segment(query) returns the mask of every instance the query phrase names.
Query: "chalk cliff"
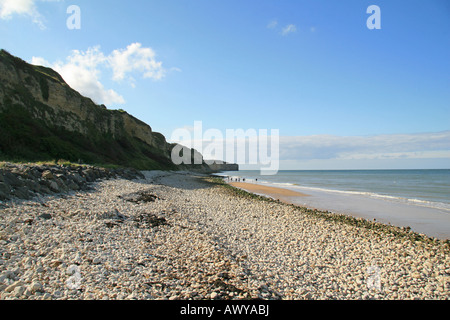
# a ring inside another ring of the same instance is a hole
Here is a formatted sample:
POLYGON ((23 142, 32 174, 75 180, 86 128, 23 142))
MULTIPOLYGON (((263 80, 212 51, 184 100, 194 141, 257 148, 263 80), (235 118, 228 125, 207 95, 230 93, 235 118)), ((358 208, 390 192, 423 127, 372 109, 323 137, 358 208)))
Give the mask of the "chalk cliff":
POLYGON ((124 111, 109 110, 103 105, 98 105, 71 88, 58 73, 49 68, 29 64, 21 59, 13 56, 4 50, 0 50, 0 160, 18 160, 35 161, 63 159, 75 162, 80 160, 87 163, 108 164, 115 164, 143 170, 158 169, 195 169, 205 171, 221 171, 220 165, 212 168, 205 164, 188 166, 184 165, 175 166, 170 157, 175 144, 168 143, 163 135, 153 131, 150 126, 124 111))

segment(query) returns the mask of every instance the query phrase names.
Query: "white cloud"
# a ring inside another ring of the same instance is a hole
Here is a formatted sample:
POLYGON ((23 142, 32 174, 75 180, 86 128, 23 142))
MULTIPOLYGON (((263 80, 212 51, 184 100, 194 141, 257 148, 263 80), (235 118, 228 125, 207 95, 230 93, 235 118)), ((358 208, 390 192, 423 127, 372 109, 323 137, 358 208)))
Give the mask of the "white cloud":
POLYGON ((83 95, 92 98, 96 103, 113 104, 125 104, 125 99, 112 89, 105 89, 100 80, 101 73, 100 66, 105 63, 107 59, 101 51, 99 47, 93 47, 95 48, 90 48, 85 52, 77 50, 72 51, 72 54, 67 58, 65 62, 58 61, 52 64, 39 57, 33 57, 31 63, 33 64, 49 66, 59 73, 69 85, 83 95))
POLYGON ((281 32, 283 36, 285 36, 291 33, 293 33, 297 31, 297 29, 295 25, 294 24, 291 24, 287 25, 287 26, 283 28, 281 32))
POLYGON ((283 160, 302 160, 325 159, 357 160, 366 159, 406 159, 441 158, 450 157, 450 131, 434 133, 408 134, 345 137, 327 135, 323 135, 296 137, 280 137, 280 158, 283 160))
POLYGON ((44 66, 50 66, 50 63, 48 61, 41 57, 32 57, 31 64, 35 65, 44 66))
POLYGON ((271 159, 279 162, 282 170, 307 169, 339 169, 424 168, 447 168, 450 161, 450 131, 430 133, 360 136, 315 135, 311 136, 280 136, 278 147, 273 148, 277 140, 250 129, 240 136, 230 135, 226 132, 215 129, 207 134, 200 128, 198 132, 195 131, 196 127, 187 126, 181 129, 183 135, 172 135, 172 141, 200 151, 206 159, 218 159, 242 164, 242 170, 259 170, 262 164, 250 161, 258 156, 259 152, 270 154, 271 159), (270 141, 265 152, 265 143, 270 141))
POLYGON ((155 60, 156 54, 151 48, 143 48, 140 43, 133 43, 125 49, 114 50, 108 58, 108 62, 113 70, 113 80, 118 81, 123 80, 127 74, 132 73, 137 71, 141 73, 144 78, 150 78, 155 80, 159 80, 163 78, 165 74, 165 70, 162 66, 162 63, 155 60))
POLYGON ((83 95, 91 98, 97 103, 102 103, 107 105, 116 104, 124 104, 125 100, 120 94, 111 89, 106 89, 100 80, 103 71, 108 69, 112 70, 112 80, 119 81, 126 79, 133 89, 136 85, 136 79, 131 75, 158 80, 163 78, 166 70, 162 67, 162 63, 155 60, 155 52, 150 48, 143 48, 140 43, 135 43, 130 45, 125 49, 118 49, 113 51, 110 55, 106 55, 101 51, 99 46, 90 48, 86 51, 73 50, 71 54, 65 62, 59 61, 54 63, 50 63, 39 57, 33 57, 31 63, 35 64, 48 66, 56 70, 72 88, 78 91, 83 95))
POLYGON ((268 29, 275 29, 273 28, 277 27, 278 23, 277 20, 272 20, 267 26, 268 29))
POLYGON ((54 1, 56 2, 60 0, 0 0, 0 19, 7 20, 11 19, 15 15, 19 15, 26 16, 32 19, 32 21, 38 25, 41 29, 45 29, 45 20, 43 16, 38 11, 36 3, 39 2, 49 2, 54 1))
POLYGON ((10 19, 15 14, 22 15, 26 15, 33 16, 37 11, 35 5, 35 0, 0 0, 0 19, 10 19))

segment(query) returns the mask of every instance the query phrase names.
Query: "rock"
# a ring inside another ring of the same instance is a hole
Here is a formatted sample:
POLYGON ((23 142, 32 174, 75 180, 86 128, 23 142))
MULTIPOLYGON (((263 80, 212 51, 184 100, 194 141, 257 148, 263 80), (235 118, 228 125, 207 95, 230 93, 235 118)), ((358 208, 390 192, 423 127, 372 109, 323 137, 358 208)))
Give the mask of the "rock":
POLYGON ((126 297, 126 300, 137 300, 137 299, 134 293, 132 293, 126 297))
POLYGON ((17 286, 14 290, 14 296, 18 298, 22 296, 26 290, 27 289, 23 286, 17 286))
POLYGON ((215 299, 219 297, 219 294, 216 292, 212 292, 210 296, 210 298, 214 300, 215 299))
POLYGON ((28 189, 37 193, 39 193, 41 190, 41 185, 37 182, 33 180, 26 180, 25 184, 28 189))
POLYGON ((92 168, 88 168, 88 169, 83 170, 83 175, 88 182, 93 182, 95 179, 95 174, 93 169, 92 168))
POLYGON ((28 269, 32 267, 34 261, 33 260, 31 257, 27 257, 22 260, 22 264, 24 267, 28 269))
POLYGON ((40 266, 35 269, 35 273, 39 273, 37 274, 45 272, 45 269, 42 267, 40 266))
POLYGON ((450 276, 442 276, 438 277, 439 284, 440 282, 443 285, 447 283, 450 283, 450 276))
POLYGON ((143 174, 137 170, 120 168, 114 169, 107 169, 94 167, 90 166, 86 167, 71 166, 65 167, 43 165, 43 166, 25 166, 10 164, 4 166, 0 172, 0 201, 7 200, 11 198, 30 199, 37 194, 51 194, 65 192, 72 190, 76 191, 88 189, 88 183, 97 181, 99 179, 107 179, 119 177, 123 179, 128 179, 145 178, 143 174))
POLYGON ((4 200, 8 200, 10 198, 8 194, 3 192, 4 191, 0 191, 0 201, 4 200))
POLYGON ((78 252, 72 262, 77 265, 81 265, 82 263, 82 258, 80 254, 78 252))
POLYGON ((12 190, 10 186, 7 184, 3 182, 0 182, 0 192, 2 192, 6 194, 9 194, 11 191, 12 190))
POLYGON ((3 279, 15 280, 16 278, 16 274, 15 272, 11 270, 6 270, 8 271, 4 271, 0 276, 0 282, 2 282, 5 280, 3 279))
MULTIPOLYGON (((0 297, 6 299, 95 299, 176 299, 360 299, 364 297, 370 299, 448 299, 448 279, 444 279, 450 272, 448 250, 436 243, 428 248, 415 243, 408 245, 408 258, 401 257, 403 237, 386 234, 374 234, 372 230, 310 216, 306 211, 281 204, 231 196, 228 190, 206 186, 187 174, 165 172, 160 174, 148 173, 146 181, 112 180, 98 181, 92 185, 93 191, 81 192, 68 196, 54 196, 44 201, 14 201, 1 208, 0 227, 0 284, 0 297), (367 289, 371 277, 366 267, 381 264, 382 290, 367 289), (125 196, 149 191, 160 198, 156 201, 134 203, 126 200, 125 196), (154 222, 164 222, 165 226, 152 228, 154 222), (105 224, 105 219, 116 225, 110 229, 105 224), (418 281, 411 276, 416 272, 422 276, 418 281), (384 260, 376 262, 372 260, 382 256, 384 260), (430 269, 430 275, 426 276, 426 269, 430 269), (250 230, 255 236, 248 237, 250 230)), ((68 176, 72 169, 64 167, 63 172, 68 176)), ((108 175, 112 173, 99 170, 99 175, 108 175)))
POLYGON ((49 263, 50 267, 56 268, 62 264, 63 262, 60 260, 53 260, 50 264, 49 263))
POLYGON ((312 300, 313 297, 312 297, 311 293, 305 293, 307 294, 303 295, 303 299, 306 300, 312 300))
POLYGON ((16 187, 16 188, 13 192, 14 195, 19 198, 24 199, 30 199, 30 195, 29 191, 27 187, 16 187))
POLYGON ((44 289, 41 283, 34 281, 36 282, 32 282, 28 288, 33 294, 37 292, 44 292, 44 289))
POLYGON ((75 172, 73 173, 72 173, 70 177, 73 178, 73 181, 78 184, 82 184, 82 183, 86 182, 86 179, 81 176, 79 176, 81 175, 77 173, 79 172, 75 172))
POLYGON ((47 170, 42 173, 42 178, 48 180, 53 180, 54 178, 54 176, 50 170, 47 170))
POLYGON ((10 292, 14 291, 16 287, 24 285, 22 281, 18 281, 14 283, 7 287, 6 286, 5 292, 10 292))
POLYGON ((23 184, 22 180, 17 177, 17 176, 10 172, 5 172, 3 176, 4 181, 3 182, 11 186, 15 187, 19 187, 23 185, 23 184))
POLYGON ((49 186, 50 190, 54 192, 58 192, 56 193, 60 192, 60 190, 59 186, 56 181, 51 181, 50 185, 49 186))
POLYGON ((80 186, 73 181, 69 181, 67 184, 67 188, 71 190, 76 190, 74 191, 80 190, 80 186))
POLYGON ((42 215, 38 216, 38 218, 46 220, 48 220, 52 219, 52 215, 50 214, 40 214, 42 215))
POLYGON ((60 191, 68 191, 68 188, 62 179, 55 179, 55 181, 57 184, 60 191))

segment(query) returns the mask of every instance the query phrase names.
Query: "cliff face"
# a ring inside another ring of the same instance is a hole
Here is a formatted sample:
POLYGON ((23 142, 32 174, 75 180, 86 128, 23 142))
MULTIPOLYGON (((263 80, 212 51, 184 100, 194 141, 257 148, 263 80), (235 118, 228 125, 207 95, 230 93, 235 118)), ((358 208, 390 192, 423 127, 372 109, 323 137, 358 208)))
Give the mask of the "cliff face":
POLYGON ((214 164, 209 164, 209 166, 210 170, 214 172, 227 171, 239 171, 239 167, 237 164, 223 163, 212 163, 214 164))
MULTIPOLYGON (((69 87, 59 74, 52 69, 31 65, 1 49, 0 54, 0 159, 35 161, 57 159, 66 159, 74 162, 81 160, 88 163, 115 164, 142 169, 187 169, 176 166, 170 160, 171 151, 174 145, 168 143, 163 135, 152 131, 150 126, 123 111, 109 110, 104 106, 100 106, 69 87)), ((208 169, 207 164, 196 166, 196 169, 208 169)))
POLYGON ((96 105, 91 99, 84 97, 67 85, 60 75, 51 69, 27 64, 19 59, 10 55, 3 50, 0 57, 0 108, 4 109, 12 105, 20 105, 32 111, 34 116, 43 120, 50 125, 58 123, 67 130, 84 134, 89 134, 89 124, 94 124, 99 131, 104 134, 110 134, 115 138, 126 134, 140 139, 150 145, 156 147, 152 134, 152 129, 146 124, 124 112, 108 110, 103 106, 96 105), (44 105, 49 108, 38 108, 44 105))

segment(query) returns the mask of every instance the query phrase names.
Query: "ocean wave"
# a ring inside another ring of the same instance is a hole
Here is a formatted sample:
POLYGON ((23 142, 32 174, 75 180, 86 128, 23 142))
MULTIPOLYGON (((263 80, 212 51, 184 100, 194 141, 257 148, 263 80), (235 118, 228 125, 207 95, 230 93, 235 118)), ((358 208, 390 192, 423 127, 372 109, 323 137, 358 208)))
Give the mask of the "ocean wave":
POLYGON ((294 186, 297 184, 289 183, 272 183, 273 185, 280 186, 294 186))
POLYGON ((288 189, 305 193, 312 192, 322 192, 336 194, 360 196, 375 199, 406 204, 417 206, 426 207, 445 211, 450 213, 450 203, 439 202, 398 196, 382 194, 366 191, 346 190, 342 190, 319 187, 307 186, 301 185, 294 183, 269 181, 257 178, 252 178, 241 176, 236 176, 231 176, 235 179, 238 178, 242 183, 245 178, 245 182, 288 189))
MULTIPOLYGON (((322 188, 318 187, 300 186, 293 184, 285 185, 293 190, 300 190, 306 193, 309 191, 314 191, 346 195, 351 195, 360 196, 383 200, 388 201, 404 203, 419 206, 442 210, 450 212, 450 203, 437 202, 431 201, 412 198, 408 198, 397 196, 389 195, 374 193, 375 192, 359 191, 341 190, 322 188)), ((275 186, 279 186, 281 183, 264 183, 266 184, 275 186)))

